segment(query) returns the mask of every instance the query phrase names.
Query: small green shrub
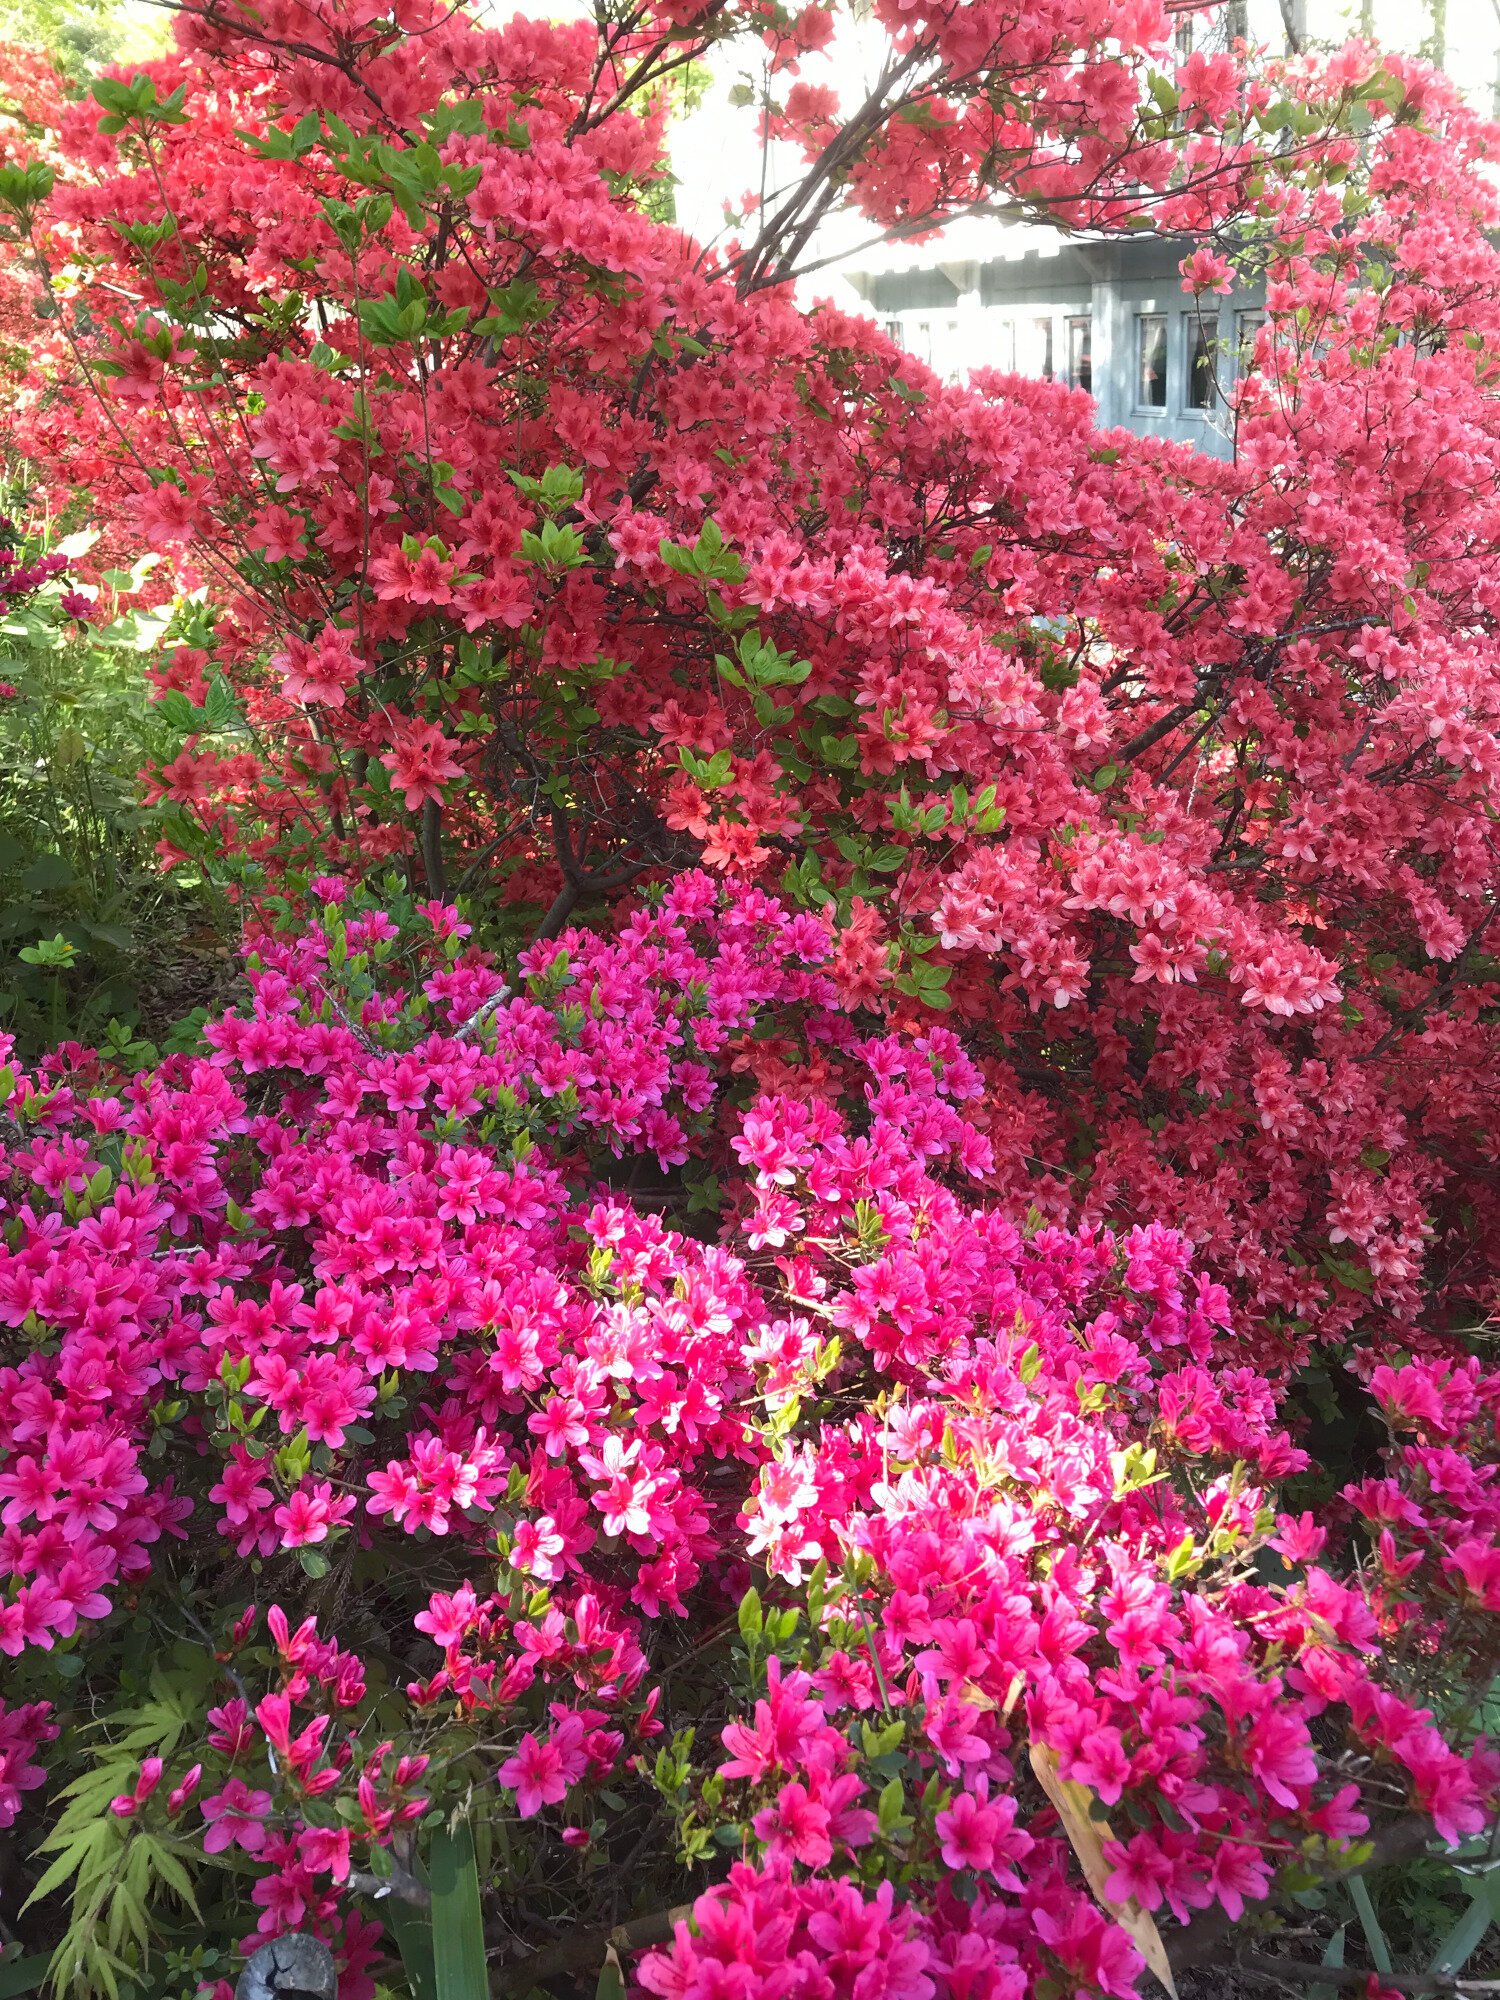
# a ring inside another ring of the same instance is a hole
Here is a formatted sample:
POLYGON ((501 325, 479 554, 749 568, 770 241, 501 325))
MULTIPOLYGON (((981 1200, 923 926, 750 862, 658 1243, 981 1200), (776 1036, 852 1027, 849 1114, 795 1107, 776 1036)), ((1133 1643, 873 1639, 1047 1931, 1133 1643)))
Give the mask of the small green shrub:
POLYGON ((82 584, 70 573, 91 537, 30 535, 0 517, 0 1028, 15 1033, 23 1055, 68 1039, 130 1047, 138 1027, 159 1038, 222 978, 229 911, 206 884, 165 875, 155 852, 161 812, 143 804, 137 771, 167 748, 170 730, 154 711, 141 657, 171 636, 187 636, 198 609, 191 601, 143 609, 138 600, 150 559, 131 572, 106 571, 98 586, 82 584))

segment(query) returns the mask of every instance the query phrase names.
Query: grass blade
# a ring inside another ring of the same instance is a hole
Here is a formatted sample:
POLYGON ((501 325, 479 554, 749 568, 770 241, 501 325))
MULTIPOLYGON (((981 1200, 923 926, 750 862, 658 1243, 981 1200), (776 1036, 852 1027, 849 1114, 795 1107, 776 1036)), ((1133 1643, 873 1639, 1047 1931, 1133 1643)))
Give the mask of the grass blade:
POLYGON ((1450 1978, 1456 1976, 1480 1944, 1494 1921, 1500 1904, 1500 1869, 1493 1869, 1478 1880, 1469 1909, 1453 1928, 1434 1957, 1430 1969, 1433 1973, 1450 1978))
POLYGON ((1394 1970, 1386 1938, 1376 1916, 1368 1888, 1362 1876, 1355 1874, 1348 1879, 1348 1887, 1376 1969, 1380 1974, 1389 1974, 1394 1970))
POLYGON ((382 1901, 379 1914, 397 1945, 414 2000, 437 2000, 434 1957, 433 1926, 428 1913, 394 1896, 382 1901))
POLYGON ((434 1837, 430 1861, 430 1880, 432 1896, 432 1936, 435 2000, 488 2000, 488 1984, 477 1868, 471 1828, 464 1820, 453 1830, 441 1827, 434 1837))
MULTIPOLYGON (((1347 1926, 1341 1925, 1329 1940, 1321 1958, 1321 1964, 1332 1969, 1343 1969, 1345 1953, 1345 1935, 1347 1926)), ((1337 2000, 1337 1988, 1320 1983, 1309 1988, 1309 2000, 1337 2000)))
POLYGON ((1475 1898, 1465 1914, 1454 1927, 1433 1958, 1430 1970, 1435 1974, 1450 1977, 1455 1976, 1479 1945, 1490 1926, 1490 1914, 1487 1900, 1475 1898))

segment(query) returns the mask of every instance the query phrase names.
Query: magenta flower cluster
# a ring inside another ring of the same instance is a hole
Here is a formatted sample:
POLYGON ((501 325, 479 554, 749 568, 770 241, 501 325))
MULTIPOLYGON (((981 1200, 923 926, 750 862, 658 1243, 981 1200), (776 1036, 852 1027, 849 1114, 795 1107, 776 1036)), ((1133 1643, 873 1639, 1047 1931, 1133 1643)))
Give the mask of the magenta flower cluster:
MULTIPOLYGON (((823 922, 693 873, 598 934, 533 947, 511 992, 451 908, 384 909, 324 876, 322 925, 260 940, 247 1009, 208 1028, 207 1051, 129 1077, 70 1047, 31 1076, 7 1070, 0 1312, 25 1354, 0 1372, 0 1647, 14 1659, 64 1653, 191 1564, 259 1570, 263 1604, 227 1604, 218 1657, 227 1667, 198 1739, 144 1763, 114 1815, 173 1828, 250 1866, 261 1932, 310 1927, 339 1942, 347 1998, 367 1993, 377 1934, 355 1890, 440 1804, 457 1740, 549 1865, 587 1867, 603 1798, 645 1791, 692 1842, 719 1833, 743 1856, 640 1976, 664 2000, 810 1993, 1017 2000, 1038 1982, 1125 1996, 1142 1962, 1109 1904, 1174 1924, 1263 1902, 1290 1865, 1329 1867, 1379 1821, 1414 1812, 1455 1842, 1493 1811, 1500 1757, 1454 1743, 1392 1668, 1415 1649, 1481 1657, 1500 1609, 1495 1376, 1470 1361, 1379 1368, 1370 1387, 1394 1437, 1384 1477, 1350 1489, 1336 1535, 1277 1501, 1305 1459, 1235 1337, 1225 1290, 1194 1273, 1191 1243, 1165 1225, 1070 1232, 1016 1216, 991 1194, 980 1057, 947 1028, 867 1037, 838 1005, 823 922), (744 1636, 734 1718, 691 1744, 671 1728, 661 1638, 687 1622, 735 1622, 744 1636), (385 1549, 388 1617, 378 1688, 364 1647, 283 1610, 309 1577, 385 1549), (1035 1770, 1087 1790, 1104 1817, 1105 1904, 1084 1888, 1035 1770), (681 1231, 622 1183, 644 1161, 668 1188, 717 1169, 715 1240, 681 1231)), ((0 1823, 13 1818, 55 1725, 42 1704, 0 1712, 0 1823)))

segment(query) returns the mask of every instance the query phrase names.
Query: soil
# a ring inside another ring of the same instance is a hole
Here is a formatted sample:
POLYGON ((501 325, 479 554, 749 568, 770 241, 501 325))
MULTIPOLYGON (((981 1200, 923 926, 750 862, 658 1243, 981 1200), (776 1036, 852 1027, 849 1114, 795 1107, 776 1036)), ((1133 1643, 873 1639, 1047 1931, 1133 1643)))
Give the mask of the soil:
POLYGON ((162 940, 159 952, 150 952, 135 979, 141 1018, 136 1032, 143 1038, 162 1043, 180 1021, 201 1007, 211 1014, 221 1013, 244 995, 242 964, 237 950, 216 931, 208 930, 202 936, 162 940))

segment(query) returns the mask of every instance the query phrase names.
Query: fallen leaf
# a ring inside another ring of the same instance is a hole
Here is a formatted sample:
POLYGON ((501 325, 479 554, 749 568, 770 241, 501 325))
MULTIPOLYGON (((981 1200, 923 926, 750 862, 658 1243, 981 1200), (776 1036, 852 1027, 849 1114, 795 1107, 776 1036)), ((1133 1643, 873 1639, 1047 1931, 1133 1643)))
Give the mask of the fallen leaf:
POLYGON ((1094 1818, 1090 1810, 1096 1796, 1086 1784, 1060 1778, 1057 1755, 1049 1746, 1033 1742, 1028 1749, 1033 1772, 1054 1806, 1095 1899, 1101 1908, 1130 1935, 1149 1967, 1174 2000, 1177 1993, 1166 1949, 1152 1916, 1133 1898, 1123 1905, 1111 1900, 1105 1889, 1113 1871, 1103 1855, 1103 1843, 1114 1838, 1107 1821, 1094 1818))

